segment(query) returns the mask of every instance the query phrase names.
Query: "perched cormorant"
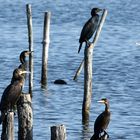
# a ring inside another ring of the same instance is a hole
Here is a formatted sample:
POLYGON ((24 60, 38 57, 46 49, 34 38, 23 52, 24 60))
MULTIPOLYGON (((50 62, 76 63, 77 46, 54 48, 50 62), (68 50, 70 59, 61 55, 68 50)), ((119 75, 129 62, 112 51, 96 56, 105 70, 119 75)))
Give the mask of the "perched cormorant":
POLYGON ((30 53, 33 53, 30 51, 22 51, 19 57, 19 59, 21 63, 21 66, 20 64, 18 68, 26 70, 26 66, 27 68, 26 64, 27 66, 26 61, 26 57, 29 56, 30 53))
MULTIPOLYGON (((22 71, 26 71, 27 67, 26 57, 29 56, 30 53, 33 53, 30 51, 22 51, 20 54, 19 59, 21 63, 18 67, 18 68, 24 70, 22 71)), ((23 75, 24 79, 26 79, 26 74, 25 73, 21 74, 23 75)), ((14 80, 15 82, 14 76, 13 76, 11 80, 11 84, 14 80)))
POLYGON ((109 101, 105 98, 104 98, 99 101, 98 102, 106 104, 105 105, 105 111, 102 112, 97 118, 94 124, 94 134, 90 140, 97 140, 102 137, 100 136, 102 135, 99 135, 103 133, 104 137, 106 134, 108 138, 109 136, 106 131, 107 128, 110 121, 110 117, 111 113, 110 115, 109 101))
POLYGON ((98 8, 93 8, 91 11, 91 17, 85 24, 81 32, 80 38, 79 41, 80 44, 78 52, 79 53, 82 46, 82 43, 85 42, 86 42, 86 46, 87 44, 88 46, 89 40, 92 36, 97 28, 99 19, 99 15, 97 13, 102 10, 98 8))
POLYGON ((6 114, 9 110, 13 110, 14 106, 19 98, 21 94, 22 88, 24 81, 24 77, 22 75, 23 73, 27 73, 27 71, 23 71, 22 69, 18 69, 18 68, 14 70, 13 75, 13 82, 12 80, 11 84, 8 85, 4 91, 2 96, 1 98, 0 107, 1 115, 0 120, 0 124, 2 123, 4 119, 6 114))

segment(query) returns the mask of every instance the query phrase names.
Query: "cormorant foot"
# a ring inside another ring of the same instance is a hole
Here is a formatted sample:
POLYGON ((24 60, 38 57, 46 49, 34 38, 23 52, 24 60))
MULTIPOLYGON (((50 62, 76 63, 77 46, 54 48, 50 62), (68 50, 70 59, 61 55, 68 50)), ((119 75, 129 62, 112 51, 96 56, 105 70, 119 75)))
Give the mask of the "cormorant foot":
POLYGON ((86 40, 86 46, 90 46, 91 44, 92 43, 88 40, 86 40))

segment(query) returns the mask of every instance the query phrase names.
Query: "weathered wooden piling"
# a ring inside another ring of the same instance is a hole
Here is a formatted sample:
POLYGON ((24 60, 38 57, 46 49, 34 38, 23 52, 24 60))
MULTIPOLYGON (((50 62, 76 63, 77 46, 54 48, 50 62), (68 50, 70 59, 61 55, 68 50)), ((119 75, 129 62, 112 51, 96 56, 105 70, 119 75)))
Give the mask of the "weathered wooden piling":
POLYGON ((9 112, 7 115, 7 132, 8 140, 14 140, 14 113, 13 112, 9 112))
POLYGON ((73 80, 76 80, 80 74, 83 68, 84 64, 84 59, 83 59, 79 67, 78 68, 74 77, 73 80))
POLYGON ((66 140, 66 129, 64 125, 59 125, 57 126, 52 126, 51 129, 51 140, 66 140))
MULTIPOLYGON (((29 51, 32 51, 33 52, 33 34, 32 21, 32 17, 31 6, 32 5, 28 4, 26 6, 27 19, 28 33, 28 37, 29 47, 29 51)), ((29 75, 29 92, 32 97, 33 82, 33 54, 34 53, 30 53, 29 58, 29 70, 31 73, 29 75)))
POLYGON ((33 114, 32 110, 31 99, 30 94, 23 94, 19 97, 21 98, 19 99, 17 104, 18 116, 18 140, 33 140, 33 114))
POLYGON ((42 45, 43 43, 42 58, 42 68, 41 79, 41 83, 44 87, 47 83, 47 68, 48 58, 48 54, 50 39, 50 24, 51 12, 45 12, 44 17, 44 25, 43 38, 42 45))
POLYGON ((94 38, 93 41, 90 46, 86 46, 85 48, 84 55, 85 64, 84 62, 84 95, 82 109, 82 119, 83 123, 87 123, 89 119, 90 106, 91 102, 92 90, 92 66, 93 50, 98 39, 103 25, 107 14, 107 10, 103 10, 103 12, 98 28, 94 38))
POLYGON ((14 140, 14 112, 8 112, 7 115, 6 115, 4 120, 2 124, 2 129, 1 140, 14 140))

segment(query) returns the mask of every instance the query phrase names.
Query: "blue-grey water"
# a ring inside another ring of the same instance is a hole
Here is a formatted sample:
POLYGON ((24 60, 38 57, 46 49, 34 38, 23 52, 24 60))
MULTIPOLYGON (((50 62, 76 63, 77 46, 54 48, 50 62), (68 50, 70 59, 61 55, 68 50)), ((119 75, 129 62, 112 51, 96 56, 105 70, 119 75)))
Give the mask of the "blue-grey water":
MULTIPOLYGON (((87 140, 92 136, 93 132, 94 122, 97 116, 104 110, 104 106, 96 102, 103 97, 109 98, 112 116, 111 117, 111 121, 107 130, 110 136, 110 140, 140 140, 140 74, 140 46, 135 43, 140 43, 140 0, 100 0, 96 1, 90 0, 24 0, 1 0, 0 9, 0 95, 2 95, 4 89, 9 83, 11 79, 13 70, 19 65, 19 60, 18 58, 21 51, 28 49, 28 41, 26 19, 26 12, 25 5, 29 2, 32 6, 33 25, 34 45, 34 77, 33 100, 34 123, 33 130, 35 140, 50 140, 50 127, 54 125, 63 124, 67 127, 67 140, 87 140), (77 53, 79 45, 78 41, 81 30, 85 22, 90 16, 90 10, 94 7, 99 7, 108 10, 108 14, 98 41, 94 49, 93 58, 93 92, 89 124, 88 128, 84 129, 81 122, 81 112, 83 97, 83 86, 84 80, 83 71, 76 82, 72 80, 76 70, 82 60, 84 49, 78 55, 77 53), (51 11, 51 22, 49 56, 48 69, 48 82, 47 89, 41 89, 40 83, 41 71, 42 43, 44 12, 51 11), (66 80, 68 85, 61 86, 53 84, 53 81, 59 78, 66 80)), ((15 126, 15 135, 17 140, 17 123, 15 126)))

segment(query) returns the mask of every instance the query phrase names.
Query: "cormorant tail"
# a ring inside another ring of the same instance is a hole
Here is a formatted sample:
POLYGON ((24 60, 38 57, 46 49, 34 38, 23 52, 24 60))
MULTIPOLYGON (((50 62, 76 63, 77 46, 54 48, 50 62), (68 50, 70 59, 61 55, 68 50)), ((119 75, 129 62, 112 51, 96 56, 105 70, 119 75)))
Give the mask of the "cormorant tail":
POLYGON ((81 42, 79 48, 78 53, 79 53, 82 46, 82 44, 81 42))

